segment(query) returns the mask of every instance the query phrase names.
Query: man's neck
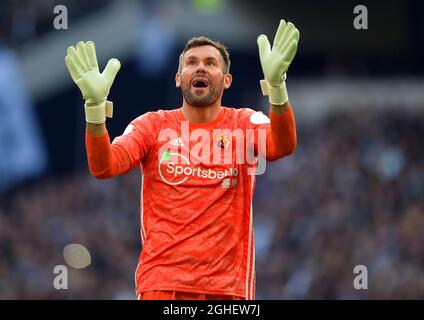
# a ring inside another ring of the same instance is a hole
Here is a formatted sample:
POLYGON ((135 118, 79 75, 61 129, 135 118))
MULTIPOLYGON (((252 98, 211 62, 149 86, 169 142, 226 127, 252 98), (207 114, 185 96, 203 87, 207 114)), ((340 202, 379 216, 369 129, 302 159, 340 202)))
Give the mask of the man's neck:
POLYGON ((212 121, 218 116, 220 112, 222 107, 221 107, 220 103, 216 103, 209 106, 195 107, 184 102, 182 108, 182 112, 185 118, 191 123, 199 124, 202 123, 207 123, 212 121))

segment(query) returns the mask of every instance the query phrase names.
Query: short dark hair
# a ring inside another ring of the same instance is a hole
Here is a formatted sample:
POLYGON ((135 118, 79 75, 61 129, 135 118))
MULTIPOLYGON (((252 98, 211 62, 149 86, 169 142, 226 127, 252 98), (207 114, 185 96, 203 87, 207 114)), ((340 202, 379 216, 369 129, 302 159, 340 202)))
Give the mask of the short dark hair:
POLYGON ((188 41, 185 46, 184 49, 180 55, 179 59, 179 63, 178 72, 181 72, 184 54, 190 49, 197 47, 209 45, 215 47, 219 51, 224 63, 224 73, 228 75, 230 68, 230 56, 228 50, 221 42, 215 41, 203 36, 199 37, 194 37, 189 40, 188 41))

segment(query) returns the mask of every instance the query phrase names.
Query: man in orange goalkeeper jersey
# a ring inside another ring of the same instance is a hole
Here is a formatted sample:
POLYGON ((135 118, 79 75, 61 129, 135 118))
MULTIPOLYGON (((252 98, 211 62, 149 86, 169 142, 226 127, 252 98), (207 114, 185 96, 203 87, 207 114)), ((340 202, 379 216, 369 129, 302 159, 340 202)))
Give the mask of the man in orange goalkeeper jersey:
POLYGON ((269 117, 248 108, 233 108, 221 106, 222 93, 231 86, 230 61, 227 49, 219 43, 204 37, 192 38, 186 45, 181 55, 175 80, 183 95, 182 107, 143 114, 131 122, 121 136, 115 138, 111 144, 105 124, 107 117, 112 117, 112 103, 106 100, 113 81, 120 67, 119 60, 111 59, 103 72, 99 73, 94 42, 82 42, 68 48, 65 61, 72 78, 83 94, 87 125, 86 130, 86 148, 90 173, 101 180, 123 174, 140 165, 142 174, 141 207, 140 211, 142 250, 135 274, 137 299, 255 299, 255 256, 252 209, 252 202, 259 160, 263 155, 266 160, 274 161, 292 153, 296 146, 296 133, 294 116, 289 102, 285 84, 286 72, 296 53, 300 33, 292 23, 281 20, 272 47, 264 34, 257 39, 264 78, 261 82, 262 93, 269 96, 270 106, 269 117))

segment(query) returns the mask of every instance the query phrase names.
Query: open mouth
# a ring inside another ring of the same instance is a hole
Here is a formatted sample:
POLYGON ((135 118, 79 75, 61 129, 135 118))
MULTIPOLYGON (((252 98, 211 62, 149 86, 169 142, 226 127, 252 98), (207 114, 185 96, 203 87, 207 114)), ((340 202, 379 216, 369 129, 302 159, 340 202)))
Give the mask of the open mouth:
POLYGON ((209 86, 209 83, 207 79, 199 77, 195 77, 192 82, 192 86, 195 88, 205 88, 209 86))

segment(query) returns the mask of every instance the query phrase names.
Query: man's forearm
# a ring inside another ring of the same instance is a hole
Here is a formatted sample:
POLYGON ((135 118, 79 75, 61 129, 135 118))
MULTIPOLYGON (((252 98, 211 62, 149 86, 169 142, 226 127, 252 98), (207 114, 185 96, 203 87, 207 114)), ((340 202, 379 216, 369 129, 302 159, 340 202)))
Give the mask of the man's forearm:
POLYGON ((286 103, 282 105, 271 105, 270 108, 271 112, 270 117, 270 125, 267 129, 266 150, 266 159, 269 161, 274 161, 290 154, 293 153, 296 147, 296 128, 294 116, 289 103, 286 103))
POLYGON ((288 110, 289 106, 289 104, 287 101, 285 104, 281 105, 276 105, 270 104, 270 112, 274 113, 275 114, 280 115, 284 113, 288 110))
POLYGON ((91 174, 95 177, 103 179, 112 177, 117 175, 113 170, 116 159, 110 143, 105 124, 93 124, 87 122, 85 139, 88 164, 91 174))
POLYGON ((99 137, 100 136, 104 135, 106 132, 106 127, 105 123, 99 124, 95 124, 87 122, 86 125, 87 133, 93 136, 99 137))

